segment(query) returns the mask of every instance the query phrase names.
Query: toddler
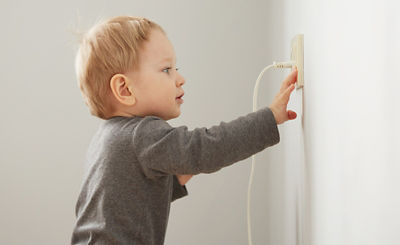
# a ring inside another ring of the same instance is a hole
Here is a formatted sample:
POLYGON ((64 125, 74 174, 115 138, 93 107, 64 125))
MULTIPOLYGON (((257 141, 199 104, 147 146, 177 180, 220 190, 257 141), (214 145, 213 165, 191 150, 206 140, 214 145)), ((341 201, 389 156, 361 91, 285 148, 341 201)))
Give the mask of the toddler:
POLYGON ((285 79, 279 92, 269 107, 265 107, 229 122, 224 122, 208 128, 200 127, 190 131, 187 126, 173 127, 166 121, 180 116, 180 108, 183 102, 185 79, 178 71, 174 49, 165 32, 158 24, 145 18, 128 16, 118 16, 95 25, 82 38, 76 58, 76 68, 78 83, 84 99, 92 115, 104 119, 92 139, 87 151, 83 181, 75 209, 77 219, 73 230, 71 244, 133 244, 162 245, 164 242, 171 202, 188 194, 185 184, 194 175, 202 173, 212 173, 247 158, 281 141, 277 125, 296 118, 296 113, 286 108, 297 77, 296 69, 285 79))

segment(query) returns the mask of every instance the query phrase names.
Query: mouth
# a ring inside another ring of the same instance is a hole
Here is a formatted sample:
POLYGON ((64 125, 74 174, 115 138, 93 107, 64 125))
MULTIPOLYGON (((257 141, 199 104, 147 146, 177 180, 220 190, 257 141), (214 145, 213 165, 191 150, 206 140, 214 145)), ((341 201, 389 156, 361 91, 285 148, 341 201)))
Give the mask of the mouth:
POLYGON ((183 92, 180 96, 176 97, 176 101, 180 104, 182 104, 184 102, 182 98, 184 94, 183 92))

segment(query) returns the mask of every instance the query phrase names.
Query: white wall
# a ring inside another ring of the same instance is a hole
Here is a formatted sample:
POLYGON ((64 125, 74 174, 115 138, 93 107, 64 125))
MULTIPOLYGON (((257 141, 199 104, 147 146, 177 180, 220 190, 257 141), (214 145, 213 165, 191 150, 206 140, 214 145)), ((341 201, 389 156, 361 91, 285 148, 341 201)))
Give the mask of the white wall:
MULTIPOLYGON (((260 71, 275 60, 281 60, 287 57, 282 48, 277 48, 283 40, 282 24, 283 10, 281 1, 94 1, 22 1, 2 1, 0 10, 1 52, 0 61, 2 85, 0 92, 1 128, 0 163, 0 244, 68 244, 75 220, 74 209, 82 179, 83 163, 88 144, 100 121, 90 116, 77 87, 74 71, 74 59, 76 43, 71 31, 77 24, 77 14, 81 17, 77 26, 87 30, 98 18, 125 14, 146 16, 162 25, 174 44, 182 74, 186 77, 185 96, 181 117, 170 122, 175 125, 186 125, 190 128, 210 126, 234 119, 251 112, 254 83, 260 71)), ((246 199, 251 157, 216 173, 196 176, 187 184, 189 196, 175 202, 172 206, 165 244, 247 244, 246 199)), ((268 240, 280 245, 286 239, 293 239, 293 225, 288 226, 292 218, 285 214, 285 168, 282 149, 282 143, 257 155, 256 173, 254 177, 252 207, 254 244, 264 244, 268 240), (290 230, 289 235, 282 232, 285 227, 290 230)), ((270 72, 266 74, 260 86, 259 106, 269 105, 282 80, 289 72, 270 72)))
MULTIPOLYGON (((400 133, 397 127, 400 123, 399 108, 400 102, 399 95, 400 19, 397 14, 400 4, 396 1, 331 1, 309 0, 304 1, 284 0, 285 15, 284 43, 289 41, 296 33, 303 33, 305 46, 305 91, 297 91, 292 106, 301 108, 301 97, 304 92, 304 124, 286 126, 285 137, 287 142, 292 138, 304 140, 305 153, 302 161, 301 154, 287 154, 286 165, 304 165, 305 190, 304 237, 298 240, 300 244, 326 245, 331 244, 386 244, 398 244, 400 237, 400 198, 399 194, 400 178, 400 158, 398 154, 400 133)), ((297 153, 299 147, 292 146, 297 153)))

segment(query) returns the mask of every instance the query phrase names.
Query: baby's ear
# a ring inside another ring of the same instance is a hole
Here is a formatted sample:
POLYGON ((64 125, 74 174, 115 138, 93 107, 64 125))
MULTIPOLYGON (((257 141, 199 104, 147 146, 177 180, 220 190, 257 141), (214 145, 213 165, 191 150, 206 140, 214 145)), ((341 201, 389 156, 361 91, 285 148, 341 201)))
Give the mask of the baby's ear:
POLYGON ((110 80, 110 84, 111 90, 115 98, 121 103, 125 105, 130 106, 134 105, 136 102, 136 100, 132 86, 130 86, 128 78, 125 75, 121 74, 115 74, 110 80))

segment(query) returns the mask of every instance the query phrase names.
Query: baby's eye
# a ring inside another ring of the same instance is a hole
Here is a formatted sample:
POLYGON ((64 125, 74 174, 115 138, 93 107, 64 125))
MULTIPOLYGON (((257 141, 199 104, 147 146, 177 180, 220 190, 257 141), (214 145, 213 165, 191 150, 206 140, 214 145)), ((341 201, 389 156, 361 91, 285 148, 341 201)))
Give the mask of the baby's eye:
MULTIPOLYGON (((170 74, 169 73, 169 69, 173 69, 170 67, 168 67, 162 70, 164 71, 162 72, 167 71, 166 73, 170 74)), ((180 70, 178 69, 180 68, 176 67, 176 71, 180 70)))
POLYGON ((171 67, 168 67, 162 70, 164 71, 162 72, 167 71, 165 72, 169 74, 169 69, 171 69, 171 67))

